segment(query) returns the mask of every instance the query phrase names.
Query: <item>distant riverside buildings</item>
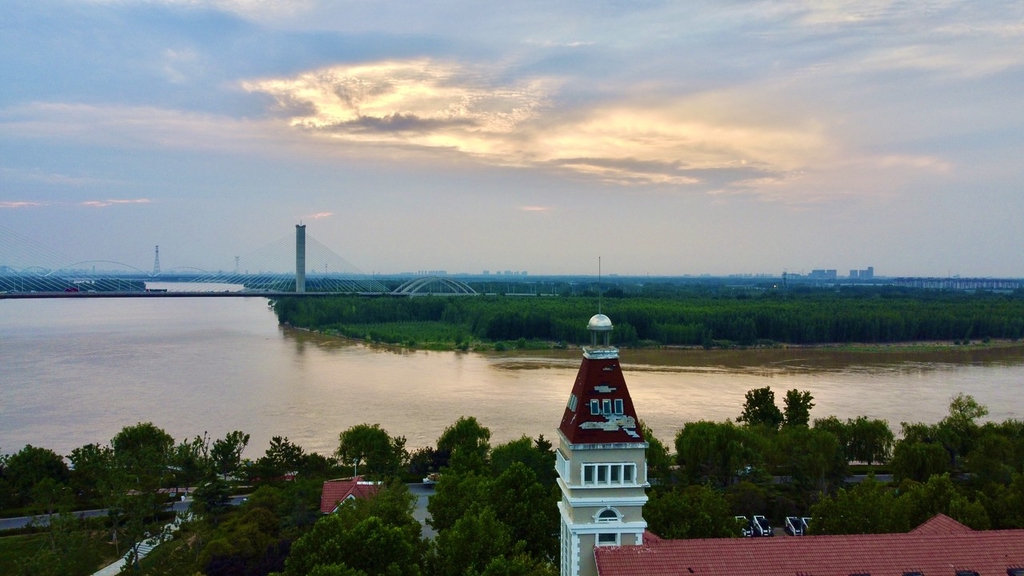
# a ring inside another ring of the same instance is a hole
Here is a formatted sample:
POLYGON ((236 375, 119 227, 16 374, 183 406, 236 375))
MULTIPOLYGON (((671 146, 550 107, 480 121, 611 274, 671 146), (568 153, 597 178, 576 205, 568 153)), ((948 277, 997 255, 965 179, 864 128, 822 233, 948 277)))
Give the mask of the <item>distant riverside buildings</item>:
MULTIPOLYGON (((794 279, 804 278, 810 280, 838 280, 840 277, 836 269, 815 269, 805 275, 796 273, 784 272, 783 277, 794 279)), ((850 269, 848 279, 867 280, 875 279, 874 268, 870 266, 862 270, 850 269)))
POLYGON ((849 276, 852 279, 856 278, 863 279, 874 279, 874 267, 868 267, 862 270, 851 269, 849 276))

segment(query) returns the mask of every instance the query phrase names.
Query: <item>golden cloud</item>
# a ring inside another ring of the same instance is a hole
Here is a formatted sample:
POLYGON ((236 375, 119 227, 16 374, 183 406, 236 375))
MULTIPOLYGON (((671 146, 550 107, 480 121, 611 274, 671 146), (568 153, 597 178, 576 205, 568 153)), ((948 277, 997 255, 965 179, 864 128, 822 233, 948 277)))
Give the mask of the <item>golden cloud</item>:
POLYGON ((351 143, 443 151, 472 156, 488 163, 562 170, 619 184, 649 184, 690 185, 702 182, 701 171, 726 169, 746 174, 777 173, 798 169, 820 159, 829 149, 819 126, 803 122, 772 122, 730 118, 726 108, 738 97, 708 94, 697 98, 627 99, 621 103, 558 111, 554 103, 558 79, 536 78, 511 87, 492 81, 488 74, 454 64, 422 59, 334 67, 305 73, 296 77, 245 82, 242 86, 249 91, 269 94, 290 126, 313 135, 351 143))

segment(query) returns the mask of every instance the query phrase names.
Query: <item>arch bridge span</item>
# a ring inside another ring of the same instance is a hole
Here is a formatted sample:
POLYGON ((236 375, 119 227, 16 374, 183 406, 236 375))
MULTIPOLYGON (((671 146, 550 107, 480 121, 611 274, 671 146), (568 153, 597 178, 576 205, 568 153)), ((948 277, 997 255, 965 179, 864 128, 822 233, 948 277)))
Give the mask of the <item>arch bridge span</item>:
POLYGON ((471 287, 465 283, 454 279, 436 276, 428 276, 413 279, 401 285, 391 292, 392 295, 403 296, 446 295, 460 295, 473 296, 480 295, 471 287))

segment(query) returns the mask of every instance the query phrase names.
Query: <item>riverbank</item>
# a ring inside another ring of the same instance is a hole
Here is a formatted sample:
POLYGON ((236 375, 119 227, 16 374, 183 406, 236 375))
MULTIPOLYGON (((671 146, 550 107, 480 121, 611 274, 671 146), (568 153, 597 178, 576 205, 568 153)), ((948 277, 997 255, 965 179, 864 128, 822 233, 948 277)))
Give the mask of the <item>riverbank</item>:
MULTIPOLYGON (((992 349, 1024 349, 1024 341, 1017 339, 998 339, 986 338, 981 340, 937 340, 871 343, 861 342, 800 344, 768 342, 750 345, 743 345, 727 342, 705 345, 666 345, 655 342, 618 345, 621 350, 705 350, 821 350, 847 353, 890 354, 930 352, 968 352, 992 349)), ((449 341, 419 341, 412 337, 396 342, 390 342, 367 335, 363 337, 345 335, 341 330, 333 329, 318 330, 284 324, 286 328, 383 348, 431 351, 491 352, 561 350, 581 350, 581 346, 560 341, 519 339, 514 341, 503 341, 491 342, 475 340, 456 343, 449 341)))

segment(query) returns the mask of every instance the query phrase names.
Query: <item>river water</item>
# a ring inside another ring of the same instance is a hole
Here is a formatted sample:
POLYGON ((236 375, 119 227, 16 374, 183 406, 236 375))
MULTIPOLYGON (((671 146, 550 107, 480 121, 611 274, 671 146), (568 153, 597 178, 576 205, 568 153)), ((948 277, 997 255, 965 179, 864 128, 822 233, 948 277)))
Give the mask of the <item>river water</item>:
MULTIPOLYGON (((252 435, 245 457, 260 457, 274 435, 286 436, 310 451, 330 454, 337 446, 339 432, 357 423, 379 423, 392 434, 405 435, 411 448, 433 444, 444 428, 463 415, 472 415, 492 430, 492 444, 524 435, 553 437, 580 361, 580 350, 488 354, 414 351, 369 346, 281 327, 263 298, 0 300, 0 453, 12 453, 29 443, 65 454, 86 443, 107 443, 123 426, 150 420, 180 440, 206 432, 215 439, 236 428, 252 435)), ((1024 351, 1021 347, 969 351, 868 354, 799 349, 743 351, 620 351, 624 372, 639 416, 668 444, 687 420, 736 418, 748 389, 771 385, 780 405, 786 389, 810 390, 816 404, 811 417, 864 415, 887 419, 897 433, 901 421, 935 422, 945 414, 950 397, 961 391, 990 407, 992 420, 1024 417, 1024 351)))

